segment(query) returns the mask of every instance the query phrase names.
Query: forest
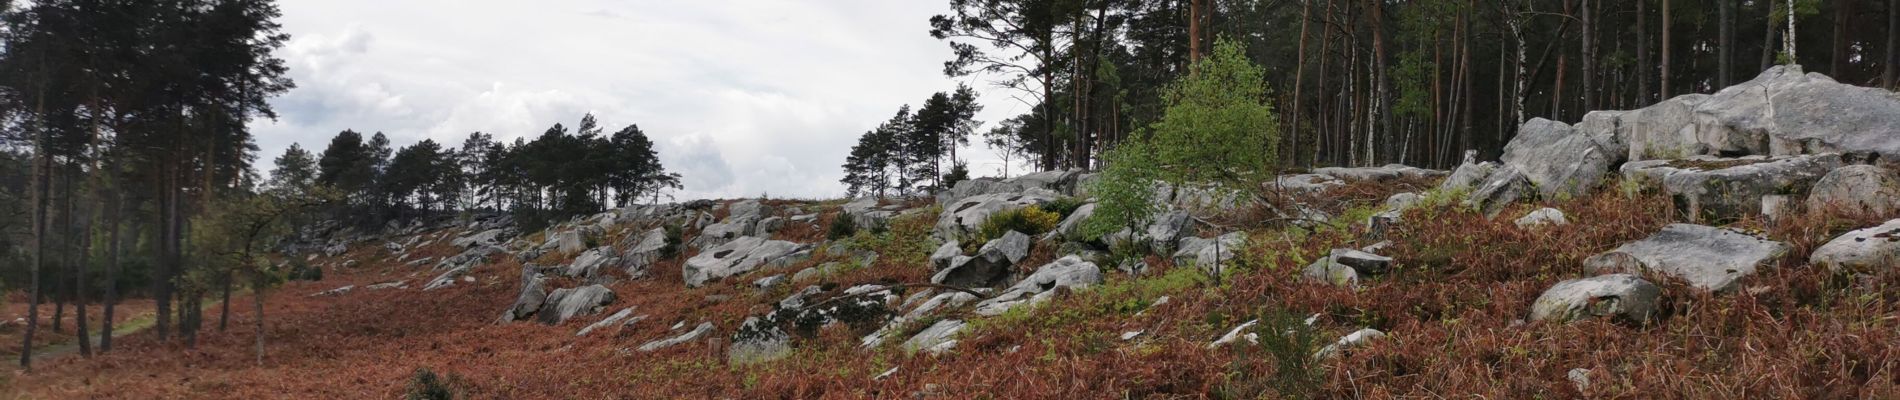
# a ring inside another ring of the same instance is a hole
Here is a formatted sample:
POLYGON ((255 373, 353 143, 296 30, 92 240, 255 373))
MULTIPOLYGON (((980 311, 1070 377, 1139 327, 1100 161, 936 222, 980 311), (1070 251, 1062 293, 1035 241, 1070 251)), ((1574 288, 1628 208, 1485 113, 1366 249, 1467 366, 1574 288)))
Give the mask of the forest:
MULTIPOLYGON (((110 350, 115 306, 127 297, 157 299, 155 331, 195 345, 207 297, 222 302, 217 329, 227 329, 233 287, 260 291, 306 272, 301 267, 269 262, 265 254, 293 250, 291 239, 312 223, 332 219, 354 229, 373 230, 398 222, 459 213, 503 213, 520 218, 525 228, 641 201, 658 202, 681 186, 679 175, 666 172, 647 134, 633 124, 607 135, 592 115, 584 116, 572 132, 558 123, 532 139, 499 142, 490 133, 472 132, 458 150, 427 139, 396 149, 381 131, 369 136, 345 129, 317 153, 295 144, 262 166, 250 123, 278 117, 269 100, 295 88, 284 62, 274 54, 289 38, 277 21, 280 7, 270 0, 74 1, 0 2, 0 192, 0 279, 10 290, 20 288, 29 311, 19 362, 30 366, 40 303, 53 302, 52 326, 57 334, 67 318, 90 321, 82 304, 103 305, 100 332, 88 332, 88 324, 73 324, 77 338, 97 334, 99 351, 110 350)), ((78 341, 81 353, 91 354, 93 341, 78 341)))
POLYGON ((929 21, 930 34, 949 44, 945 75, 982 78, 1034 111, 992 125, 982 136, 1001 153, 1030 160, 1038 170, 1101 168, 1105 152, 1159 119, 1165 108, 1165 90, 1222 37, 1241 43, 1249 59, 1263 69, 1285 138, 1277 158, 1284 167, 1365 166, 1397 163, 1438 169, 1458 165, 1465 150, 1479 150, 1482 159, 1495 159, 1521 123, 1535 117, 1574 122, 1591 110, 1636 109, 1676 95, 1711 92, 1746 80, 1775 64, 1798 64, 1848 83, 1892 88, 1896 86, 1896 2, 1864 0, 1406 0, 952 0, 952 11, 929 21))

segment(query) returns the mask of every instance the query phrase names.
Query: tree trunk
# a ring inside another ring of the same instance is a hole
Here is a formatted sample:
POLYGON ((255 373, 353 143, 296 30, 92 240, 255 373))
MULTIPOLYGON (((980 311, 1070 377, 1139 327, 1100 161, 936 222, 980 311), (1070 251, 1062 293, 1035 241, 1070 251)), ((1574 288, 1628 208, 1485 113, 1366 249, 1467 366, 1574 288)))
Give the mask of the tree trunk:
MULTIPOLYGON (((64 333, 64 320, 66 304, 73 298, 72 277, 71 270, 76 268, 74 261, 73 241, 76 235, 74 224, 71 180, 73 172, 56 164, 54 171, 58 175, 55 179, 60 191, 60 204, 59 216, 62 224, 58 252, 62 264, 56 270, 53 278, 55 291, 52 297, 56 303, 52 323, 52 331, 56 333, 64 333)), ((68 158, 69 165, 74 161, 68 158)))
POLYGON ((1660 48, 1661 70, 1661 75, 1659 91, 1663 99, 1669 98, 1671 93, 1671 40, 1672 20, 1670 15, 1671 7, 1671 0, 1661 0, 1661 44, 1660 48))
POLYGON ((156 312, 155 328, 160 341, 170 340, 172 332, 172 272, 176 265, 176 253, 175 228, 178 218, 177 193, 178 168, 182 163, 175 160, 178 156, 173 152, 160 172, 162 176, 158 194, 161 218, 153 227, 159 230, 159 254, 158 267, 153 281, 156 312))
MULTIPOLYGON (((35 122, 38 139, 37 166, 35 173, 35 183, 33 211, 33 243, 34 248, 29 275, 29 305, 26 330, 23 335, 20 359, 20 366, 30 372, 34 337, 38 326, 38 308, 42 297, 40 272, 44 267, 46 247, 44 243, 48 235, 47 212, 50 192, 52 161, 48 152, 46 132, 35 122)), ((40 115, 43 110, 44 98, 37 102, 35 115, 40 115)))
POLYGON ((1776 44, 1780 39, 1780 31, 1776 29, 1778 20, 1773 15, 1774 11, 1778 6, 1776 2, 1771 0, 1763 3, 1766 7, 1764 19, 1767 25, 1764 27, 1765 37, 1762 43, 1762 48, 1758 70, 1765 70, 1775 65, 1775 53, 1776 44))
POLYGON ((1649 65, 1649 0, 1636 0, 1636 106, 1642 106, 1649 105, 1649 74, 1655 67, 1649 65))
POLYGON ((116 289, 121 251, 121 221, 120 217, 122 213, 121 192, 115 188, 106 198, 109 204, 106 209, 110 226, 108 249, 108 261, 106 265, 104 290, 102 320, 99 342, 99 351, 102 353, 111 351, 113 328, 113 321, 118 294, 116 289))
POLYGON ((1787 62, 1793 64, 1799 64, 1796 49, 1797 40, 1796 19, 1796 12, 1794 0, 1786 0, 1787 7, 1786 11, 1787 29, 1783 36, 1784 44, 1784 52, 1787 58, 1787 62))
POLYGON ((253 292, 253 302, 255 317, 256 363, 260 366, 264 365, 265 347, 265 332, 264 287, 268 282, 263 271, 254 271, 253 292))
POLYGON ((1734 32, 1734 9, 1736 0, 1717 0, 1718 10, 1718 37, 1717 41, 1718 73, 1715 81, 1718 87, 1724 88, 1728 87, 1733 76, 1734 32))
POLYGON ((1189 59, 1190 64, 1198 62, 1202 54, 1201 32, 1203 28, 1201 24, 1201 15, 1204 11, 1204 0, 1189 0, 1188 31, 1189 59))
POLYGON ((1309 23, 1312 0, 1302 0, 1302 5, 1300 37, 1296 53, 1296 65, 1295 78, 1293 82, 1293 97, 1287 107, 1291 112, 1291 124, 1287 132, 1292 140, 1291 162, 1286 165, 1298 165, 1300 139, 1303 137, 1300 124, 1304 108, 1304 100, 1302 96, 1304 83, 1304 71, 1306 63, 1306 51, 1309 35, 1309 23))
MULTIPOLYGON (((91 247, 90 222, 82 222, 79 229, 81 234, 79 248, 78 262, 74 264, 75 278, 73 283, 74 289, 74 296, 76 331, 80 354, 85 357, 90 357, 92 352, 90 333, 88 328, 86 287, 88 282, 86 271, 88 267, 91 247)), ((91 216, 80 220, 89 221, 91 216)))
POLYGON ((1045 153, 1040 161, 1043 172, 1056 170, 1059 160, 1061 146, 1057 144, 1054 137, 1055 125, 1058 119, 1054 109, 1053 87, 1055 83, 1055 69, 1045 67, 1055 59, 1053 39, 1053 27, 1050 32, 1044 32, 1041 42, 1045 44, 1041 49, 1041 61, 1045 64, 1041 76, 1041 86, 1043 93, 1041 104, 1044 119, 1043 146, 1045 153))
POLYGON ((1854 79, 1848 76, 1849 52, 1848 46, 1851 40, 1848 36, 1849 23, 1853 16, 1854 0, 1831 0, 1835 8, 1835 17, 1832 22, 1833 26, 1833 35, 1831 55, 1830 75, 1835 79, 1842 81, 1849 81, 1854 79))
POLYGON ((1514 134, 1505 133, 1527 121, 1525 107, 1528 79, 1526 68, 1528 47, 1523 31, 1523 18, 1521 12, 1513 9, 1508 21, 1512 36, 1516 43, 1516 54, 1514 80, 1513 111, 1516 119, 1500 133, 1500 143, 1506 143, 1514 134))
POLYGON ((1884 54, 1885 58, 1882 79, 1885 86, 1891 89, 1900 88, 1900 84, 1896 84, 1896 64, 1900 64, 1900 54, 1897 54, 1896 42, 1900 42, 1900 0, 1889 0, 1887 7, 1888 17, 1887 39, 1884 54))
POLYGON ((1595 60, 1594 37, 1594 11, 1589 0, 1582 0, 1579 9, 1582 15, 1581 22, 1581 54, 1580 61, 1581 83, 1578 89, 1581 97, 1580 112, 1586 112, 1595 108, 1594 99, 1595 60))
POLYGON ((218 327, 219 333, 226 332, 230 313, 230 300, 234 278, 232 271, 225 271, 222 277, 221 287, 221 309, 218 327))

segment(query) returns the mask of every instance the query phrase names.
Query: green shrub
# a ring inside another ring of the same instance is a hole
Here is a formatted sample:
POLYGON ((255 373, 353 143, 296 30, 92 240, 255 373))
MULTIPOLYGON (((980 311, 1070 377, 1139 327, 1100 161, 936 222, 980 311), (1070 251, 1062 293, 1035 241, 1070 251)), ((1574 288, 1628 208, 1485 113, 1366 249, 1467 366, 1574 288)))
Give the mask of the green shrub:
POLYGON ((684 229, 681 225, 668 224, 664 226, 665 245, 660 251, 661 258, 672 258, 679 255, 682 248, 684 229))
POLYGON ((290 262, 287 279, 292 280, 320 281, 324 278, 322 268, 310 266, 303 258, 291 257, 290 262))
POLYGON ((454 377, 452 376, 447 379, 439 376, 428 368, 418 368, 411 380, 404 398, 410 400, 449 400, 455 398, 450 388, 454 377))
POLYGON ((1191 64, 1190 71, 1166 88, 1163 99, 1166 104, 1161 118, 1103 155, 1107 166, 1090 187, 1090 193, 1099 198, 1098 209, 1084 227, 1085 237, 1097 237, 1142 223, 1157 211, 1152 201, 1154 180, 1178 186, 1201 185, 1218 190, 1240 192, 1257 189, 1258 182, 1272 176, 1280 135, 1263 69, 1249 61, 1244 44, 1227 38, 1218 39, 1211 55, 1191 64))
MULTIPOLYGON (((1274 374, 1248 376, 1230 383, 1221 391, 1243 393, 1259 393, 1270 389, 1289 398, 1310 398, 1319 391, 1324 379, 1323 369, 1316 367, 1317 360, 1312 356, 1322 346, 1317 330, 1304 323, 1304 316, 1284 311, 1269 311, 1264 313, 1252 330, 1259 336, 1259 342, 1256 346, 1240 345, 1233 346, 1237 359, 1261 357, 1271 360, 1274 367, 1274 374)), ((1234 365, 1245 365, 1237 361, 1234 365)))
POLYGON ((828 240, 837 240, 854 236, 858 230, 855 221, 849 215, 839 214, 833 220, 829 227, 827 235, 828 240))
POLYGON ((1059 215, 1061 219, 1066 219, 1082 206, 1088 203, 1086 200, 1078 197, 1063 197, 1039 206, 1042 210, 1053 212, 1059 215))
POLYGON ((942 177, 942 187, 938 189, 947 189, 952 188, 959 182, 969 179, 969 171, 966 163, 959 161, 952 166, 949 172, 942 177))
POLYGON ((1001 237, 1009 231, 1016 231, 1031 236, 1037 236, 1052 230, 1059 224, 1062 217, 1057 213, 1043 210, 1040 206, 1031 206, 1023 208, 998 212, 991 215, 984 221, 979 230, 976 243, 982 243, 1001 237))

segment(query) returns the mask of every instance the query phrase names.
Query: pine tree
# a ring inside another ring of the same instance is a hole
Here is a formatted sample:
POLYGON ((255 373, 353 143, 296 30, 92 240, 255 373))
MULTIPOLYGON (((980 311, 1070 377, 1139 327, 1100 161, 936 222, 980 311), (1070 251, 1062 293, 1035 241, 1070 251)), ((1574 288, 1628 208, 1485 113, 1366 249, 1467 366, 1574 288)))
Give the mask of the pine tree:
POLYGON ((308 151, 303 150, 300 145, 293 143, 283 154, 274 159, 274 167, 271 179, 268 186, 275 189, 298 191, 303 191, 309 188, 316 182, 317 170, 317 162, 308 151))

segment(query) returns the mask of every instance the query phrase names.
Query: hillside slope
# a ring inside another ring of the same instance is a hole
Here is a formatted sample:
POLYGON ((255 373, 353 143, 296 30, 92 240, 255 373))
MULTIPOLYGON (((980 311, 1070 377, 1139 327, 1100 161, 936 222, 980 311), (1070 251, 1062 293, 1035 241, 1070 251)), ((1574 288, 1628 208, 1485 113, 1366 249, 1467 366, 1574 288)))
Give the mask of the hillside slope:
POLYGON ((127 338, 120 352, 90 360, 66 357, 8 384, 30 398, 391 397, 406 393, 421 367, 447 376, 451 391, 473 398, 1176 398, 1362 398, 1480 396, 1490 398, 1889 398, 1900 392, 1900 229, 1899 177, 1882 151, 1894 148, 1895 113, 1828 113, 1826 105, 1850 101, 1863 108, 1900 107, 1892 92, 1869 93, 1811 74, 1778 69, 1714 96, 1690 95, 1645 110, 1594 113, 1577 125, 1533 119, 1496 163, 1469 162, 1452 172, 1402 167, 1324 168, 1263 183, 1259 200, 1158 185, 1166 211, 1141 228, 1093 238, 1072 229, 1092 211, 1085 172, 1045 172, 1008 180, 973 180, 930 199, 830 201, 745 200, 634 207, 576 219, 539 232, 520 233, 502 218, 411 224, 376 235, 332 233, 300 255, 326 271, 323 282, 295 282, 270 292, 265 366, 253 364, 249 310, 238 310, 230 333, 207 333, 196 351, 156 345, 148 335, 127 338))

